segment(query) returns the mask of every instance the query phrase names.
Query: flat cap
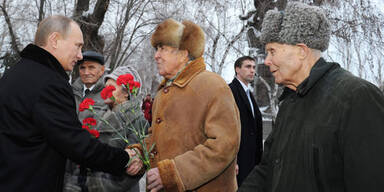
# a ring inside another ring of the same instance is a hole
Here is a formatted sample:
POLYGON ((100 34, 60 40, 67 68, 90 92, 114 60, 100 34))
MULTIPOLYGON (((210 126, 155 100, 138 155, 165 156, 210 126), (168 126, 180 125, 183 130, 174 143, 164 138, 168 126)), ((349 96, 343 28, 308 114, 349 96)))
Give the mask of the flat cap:
POLYGON ((85 61, 93 61, 97 62, 102 65, 104 65, 104 56, 101 54, 97 52, 93 51, 86 51, 82 53, 83 57, 84 58, 77 63, 80 64, 84 62, 85 61))

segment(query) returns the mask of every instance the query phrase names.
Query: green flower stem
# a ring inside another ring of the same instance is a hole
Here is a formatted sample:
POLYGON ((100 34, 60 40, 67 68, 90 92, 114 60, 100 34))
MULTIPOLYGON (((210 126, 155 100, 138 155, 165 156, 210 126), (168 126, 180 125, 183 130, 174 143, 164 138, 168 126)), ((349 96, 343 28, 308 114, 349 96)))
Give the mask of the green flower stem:
MULTIPOLYGON (((146 171, 147 171, 151 168, 150 163, 150 159, 151 155, 150 153, 152 150, 154 146, 154 145, 148 150, 147 146, 144 140, 148 136, 145 134, 145 130, 142 126, 140 130, 137 130, 134 126, 131 119, 129 117, 124 111, 121 111, 124 115, 127 120, 128 124, 128 129, 130 130, 138 137, 139 143, 142 147, 143 152, 143 156, 140 152, 137 152, 137 153, 139 157, 142 161, 144 166, 146 167, 146 171)), ((138 105, 136 105, 131 108, 130 112, 134 114, 138 111, 142 112, 140 111, 142 110, 134 110, 139 108, 138 105)), ((132 94, 128 93, 130 94, 130 98, 134 99, 136 98, 136 94, 132 94)))
POLYGON ((116 132, 125 142, 129 144, 129 142, 127 138, 126 138, 115 128, 107 121, 99 116, 97 113, 92 110, 92 113, 99 119, 106 124, 116 132))

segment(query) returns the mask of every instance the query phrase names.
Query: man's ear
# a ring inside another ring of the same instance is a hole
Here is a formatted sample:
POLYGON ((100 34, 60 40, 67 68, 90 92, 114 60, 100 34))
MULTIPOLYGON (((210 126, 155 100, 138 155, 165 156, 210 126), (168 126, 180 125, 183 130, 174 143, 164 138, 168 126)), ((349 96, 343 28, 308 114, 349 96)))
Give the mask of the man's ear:
POLYGON ((235 67, 235 70, 236 74, 239 74, 240 67, 235 67))
POLYGON ((105 70, 105 66, 103 64, 101 67, 102 74, 104 74, 105 70))
POLYGON ((310 48, 306 45, 302 43, 297 44, 295 45, 298 46, 299 49, 298 54, 300 59, 304 59, 308 56, 310 52, 310 48))
POLYGON ((60 33, 56 32, 51 33, 48 37, 47 41, 47 45, 51 45, 51 47, 53 47, 55 49, 59 48, 58 47, 58 40, 60 40, 62 38, 60 33))
POLYGON ((181 56, 181 57, 184 61, 185 57, 188 61, 189 60, 188 55, 189 55, 188 50, 179 50, 178 52, 181 56))

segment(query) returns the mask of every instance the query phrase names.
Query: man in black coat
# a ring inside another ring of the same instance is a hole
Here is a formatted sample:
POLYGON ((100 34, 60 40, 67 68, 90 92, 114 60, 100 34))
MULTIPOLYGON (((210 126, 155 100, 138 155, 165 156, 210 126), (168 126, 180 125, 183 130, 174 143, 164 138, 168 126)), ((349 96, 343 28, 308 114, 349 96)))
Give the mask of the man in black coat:
POLYGON ((253 167, 259 163, 262 155, 262 117, 257 104, 249 88, 249 83, 254 80, 255 72, 255 61, 252 57, 244 56, 237 59, 234 66, 236 76, 229 85, 231 89, 240 112, 241 126, 241 139, 240 148, 237 156, 238 172, 237 178, 238 186, 240 186, 243 181, 253 168, 253 167))
POLYGON ((137 173, 140 162, 134 160, 130 167, 125 168, 132 153, 100 143, 84 130, 76 115, 76 108, 72 89, 68 82, 69 78, 65 71, 71 71, 78 60, 82 59, 81 50, 83 43, 82 33, 78 25, 72 20, 63 16, 51 16, 41 22, 35 36, 35 43, 27 46, 21 53, 21 61, 6 73, 0 81, 0 191, 9 192, 35 191, 42 192, 51 192, 62 191, 65 162, 67 158, 93 169, 120 175, 126 173, 133 174, 137 173))

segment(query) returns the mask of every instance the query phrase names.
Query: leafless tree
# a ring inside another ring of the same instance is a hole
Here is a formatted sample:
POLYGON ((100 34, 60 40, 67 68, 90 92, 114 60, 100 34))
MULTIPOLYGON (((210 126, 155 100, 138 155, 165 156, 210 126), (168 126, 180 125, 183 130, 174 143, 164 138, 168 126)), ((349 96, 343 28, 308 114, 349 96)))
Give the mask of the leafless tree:
POLYGON ((99 30, 104 20, 104 17, 108 9, 111 0, 97 0, 92 13, 86 13, 90 7, 90 0, 78 0, 73 15, 74 20, 75 20, 79 23, 84 35, 83 34, 84 40, 84 50, 94 50, 102 53, 104 48, 105 43, 103 36, 99 34, 99 30))
POLYGON ((18 39, 14 31, 12 23, 10 18, 8 14, 7 7, 7 1, 5 0, 3 0, 2 4, 0 6, 1 11, 6 22, 9 32, 11 39, 11 46, 14 52, 18 54, 20 53, 20 47, 19 49, 20 43, 19 45, 18 39))

